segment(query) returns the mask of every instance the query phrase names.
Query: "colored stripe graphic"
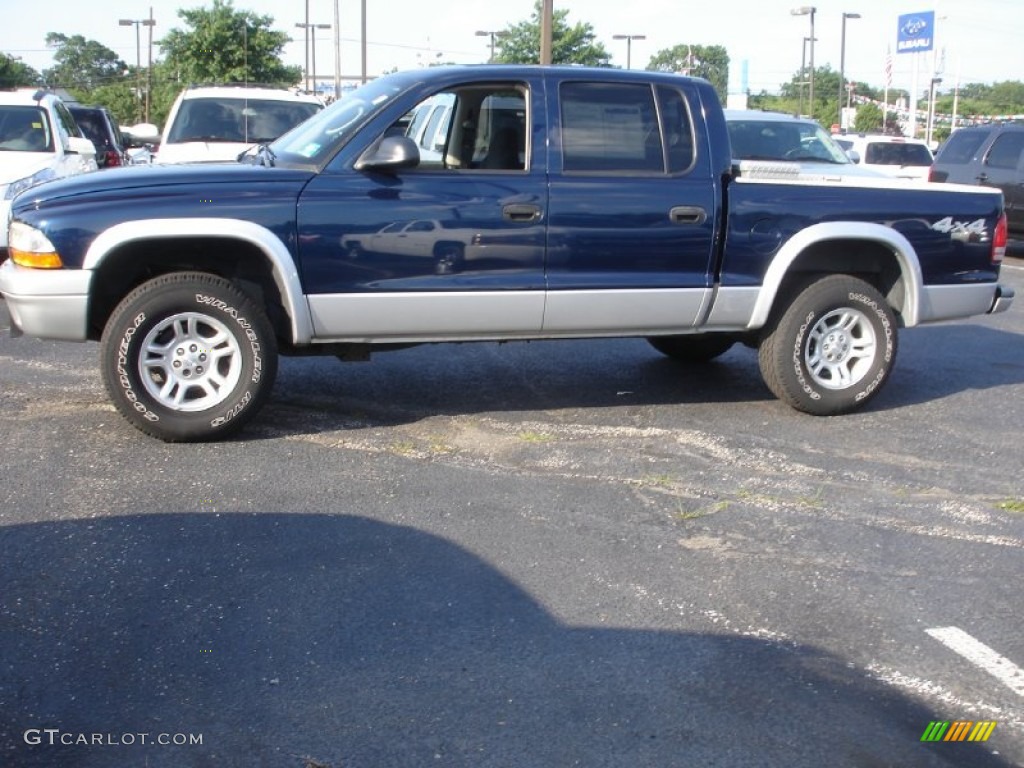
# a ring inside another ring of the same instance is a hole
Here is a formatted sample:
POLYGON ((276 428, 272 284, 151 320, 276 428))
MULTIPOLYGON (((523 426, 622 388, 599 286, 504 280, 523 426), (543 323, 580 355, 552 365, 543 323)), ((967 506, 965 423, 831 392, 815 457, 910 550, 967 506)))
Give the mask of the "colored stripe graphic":
POLYGON ((925 742, 958 742, 967 741, 982 742, 988 740, 995 728, 997 721, 944 721, 931 721, 922 735, 920 741, 925 742))
POLYGON ((931 721, 921 738, 922 742, 940 741, 950 725, 948 721, 931 721))
POLYGON ((949 731, 943 741, 963 741, 966 737, 970 729, 974 723, 970 721, 954 721, 949 731))
POLYGON ((996 725, 996 721, 982 721, 977 724, 968 739, 970 741, 987 741, 991 735, 996 725))

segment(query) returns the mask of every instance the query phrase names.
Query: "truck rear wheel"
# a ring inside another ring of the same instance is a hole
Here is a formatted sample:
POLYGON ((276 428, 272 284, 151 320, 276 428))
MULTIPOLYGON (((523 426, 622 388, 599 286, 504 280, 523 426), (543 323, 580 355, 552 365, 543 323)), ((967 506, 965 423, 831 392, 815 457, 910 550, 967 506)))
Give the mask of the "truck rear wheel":
POLYGON ((798 410, 815 415, 835 415, 852 411, 862 406, 875 396, 889 376, 895 361, 897 346, 896 316, 880 292, 863 280, 846 275, 830 275, 806 281, 789 292, 790 299, 767 325, 759 349, 759 363, 765 383, 777 397, 798 410))
POLYGON ((237 431, 257 413, 273 386, 277 365, 277 348, 273 330, 262 309, 243 292, 227 280, 206 273, 184 272, 165 275, 144 283, 122 300, 108 320, 101 342, 101 366, 105 385, 118 411, 142 432, 171 443, 220 439, 237 431))

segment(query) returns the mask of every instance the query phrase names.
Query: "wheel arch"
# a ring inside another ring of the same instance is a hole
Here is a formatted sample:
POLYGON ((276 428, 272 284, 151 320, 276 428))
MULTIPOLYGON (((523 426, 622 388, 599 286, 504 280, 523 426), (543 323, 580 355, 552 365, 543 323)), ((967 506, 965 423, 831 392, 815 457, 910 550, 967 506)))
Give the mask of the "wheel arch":
POLYGON ((234 219, 205 218, 201 219, 151 219, 121 223, 103 232, 93 241, 86 254, 82 269, 93 271, 88 316, 88 338, 98 338, 109 316, 119 301, 139 284, 159 275, 177 271, 205 271, 236 281, 264 306, 278 337, 292 345, 307 345, 312 337, 312 320, 302 289, 297 266, 288 248, 273 232, 257 224, 234 219))
POLYGON ((748 328, 755 329, 763 327, 768 320, 778 298, 784 294, 788 283, 809 273, 844 273, 860 277, 875 286, 884 296, 903 326, 918 325, 923 280, 917 256, 912 245, 902 234, 885 225, 855 222, 833 222, 814 225, 798 232, 782 246, 770 264, 757 298, 748 328))

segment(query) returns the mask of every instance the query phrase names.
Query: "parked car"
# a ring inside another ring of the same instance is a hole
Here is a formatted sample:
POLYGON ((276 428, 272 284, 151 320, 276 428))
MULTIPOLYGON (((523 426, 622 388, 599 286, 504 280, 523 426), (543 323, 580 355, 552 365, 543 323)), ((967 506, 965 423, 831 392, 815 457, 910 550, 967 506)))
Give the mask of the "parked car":
POLYGON ((129 164, 124 141, 118 122, 106 107, 98 106, 88 106, 76 104, 68 104, 68 108, 84 135, 91 140, 96 150, 96 161, 99 168, 109 168, 129 164))
MULTIPOLYGON (((30 89, 0 92, 0 222, 6 221, 13 198, 20 192, 44 181, 96 170, 96 152, 92 143, 84 136, 65 103, 54 93, 30 89)), ((8 232, 0 225, 0 262, 6 257, 8 232)))
POLYGON ((741 170, 748 175, 776 177, 801 176, 863 177, 880 175, 871 171, 858 167, 822 126, 814 120, 782 113, 753 110, 724 110, 734 160, 740 163, 741 170))
POLYGON ((930 172, 930 180, 936 182, 951 182, 1000 188, 1003 192, 1009 231, 1018 236, 1024 236, 1024 123, 994 123, 957 129, 940 148, 930 172))
POLYGON ((256 145, 270 143, 324 108, 324 104, 316 97, 291 90, 257 87, 222 86, 218 87, 189 87, 179 94, 169 113, 156 159, 159 163, 173 163, 235 160, 239 154, 256 145))
POLYGON ((928 180, 929 170, 935 158, 925 141, 899 136, 875 135, 860 134, 856 135, 848 134, 836 137, 836 142, 847 151, 853 161, 861 166, 893 178, 921 181, 928 180))

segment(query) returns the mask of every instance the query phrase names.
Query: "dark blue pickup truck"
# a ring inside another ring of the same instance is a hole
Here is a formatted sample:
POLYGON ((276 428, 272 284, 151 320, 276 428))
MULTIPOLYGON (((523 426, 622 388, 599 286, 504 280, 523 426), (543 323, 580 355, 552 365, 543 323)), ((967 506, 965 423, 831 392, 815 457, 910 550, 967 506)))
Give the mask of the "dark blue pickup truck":
POLYGON ((801 411, 825 415, 851 411, 875 395, 894 367, 898 328, 1007 309, 1013 293, 997 282, 1007 237, 1000 192, 949 185, 909 184, 822 173, 791 173, 784 164, 750 176, 733 163, 723 112, 708 82, 666 74, 601 69, 488 66, 435 68, 386 76, 362 87, 268 146, 253 148, 235 163, 122 169, 39 185, 12 202, 8 259, 0 268, 0 286, 17 330, 44 338, 101 341, 101 369, 110 395, 122 414, 144 432, 165 440, 210 440, 233 432, 254 415, 272 388, 279 354, 330 354, 353 360, 395 346, 450 341, 642 336, 670 358, 709 361, 739 342, 757 348, 764 380, 775 395, 801 411))

